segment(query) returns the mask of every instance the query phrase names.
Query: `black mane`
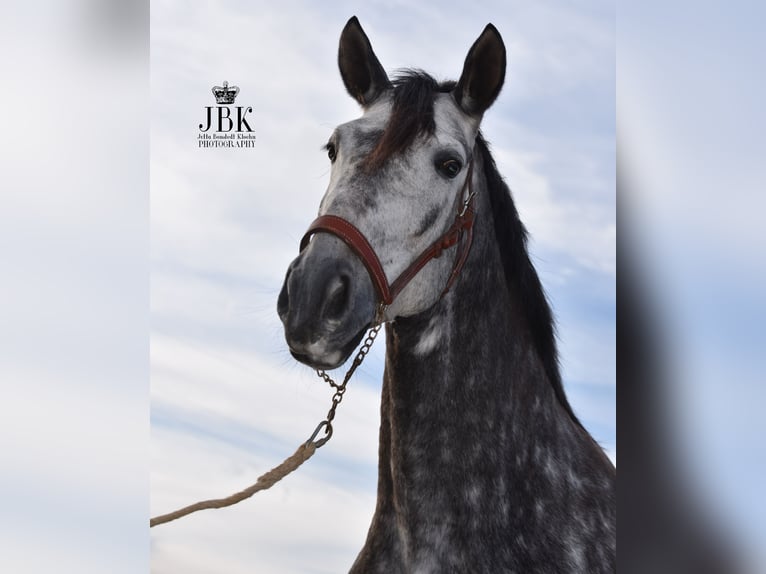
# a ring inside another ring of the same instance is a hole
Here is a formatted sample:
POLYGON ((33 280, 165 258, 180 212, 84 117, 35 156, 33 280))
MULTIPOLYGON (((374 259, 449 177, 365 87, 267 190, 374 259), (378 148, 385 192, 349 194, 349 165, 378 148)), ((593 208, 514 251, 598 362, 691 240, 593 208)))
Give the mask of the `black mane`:
POLYGON ((509 189, 499 172, 486 142, 480 132, 476 140, 475 157, 482 161, 492 210, 495 235, 499 247, 508 289, 511 294, 517 293, 533 343, 541 359, 557 400, 575 423, 582 427, 566 397, 560 374, 554 319, 548 300, 537 273, 529 257, 527 246, 528 232, 520 219, 509 189))
MULTIPOLYGON (((554 322, 552 312, 539 278, 529 258, 527 247, 527 231, 520 219, 512 198, 510 190, 499 173, 484 137, 480 133, 476 141, 475 157, 482 162, 492 208, 495 236, 500 249, 504 271, 509 292, 518 296, 534 346, 537 350, 558 401, 575 423, 582 426, 573 411, 565 395, 560 373, 554 322)), ((450 93, 456 85, 453 81, 439 83, 430 75, 420 70, 403 70, 393 78, 392 112, 383 134, 373 150, 365 160, 365 168, 372 171, 379 168, 394 155, 402 153, 420 136, 431 136, 435 131, 434 108, 434 95, 438 93, 450 93)))

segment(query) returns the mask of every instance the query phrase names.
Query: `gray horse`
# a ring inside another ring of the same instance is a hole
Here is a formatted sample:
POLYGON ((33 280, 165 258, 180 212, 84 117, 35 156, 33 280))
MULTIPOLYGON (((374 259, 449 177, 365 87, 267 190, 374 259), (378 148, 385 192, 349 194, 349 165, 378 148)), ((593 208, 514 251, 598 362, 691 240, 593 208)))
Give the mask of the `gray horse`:
POLYGON ((411 71, 389 80, 357 19, 351 18, 341 34, 338 65, 347 91, 363 106, 363 117, 336 127, 326 147, 333 168, 313 237, 289 267, 277 306, 289 347, 295 358, 317 369, 336 368, 348 358, 370 325, 386 322, 387 348, 382 395, 377 506, 365 545, 351 569, 351 573, 614 573, 616 547, 615 468, 572 412, 561 383, 551 310, 527 251, 526 231, 479 129, 483 114, 497 98, 505 79, 505 44, 490 23, 469 50, 459 81, 438 83, 425 73, 411 71))

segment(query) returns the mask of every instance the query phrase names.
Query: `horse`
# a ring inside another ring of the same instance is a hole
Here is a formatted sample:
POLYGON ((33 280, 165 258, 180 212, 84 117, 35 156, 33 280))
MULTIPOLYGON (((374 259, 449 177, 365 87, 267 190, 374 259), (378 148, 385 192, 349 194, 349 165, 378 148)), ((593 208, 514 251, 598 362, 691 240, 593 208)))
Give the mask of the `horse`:
POLYGON ((297 258, 289 264, 277 305, 289 350, 297 360, 321 371, 342 366, 371 326, 385 323, 386 356, 382 388, 377 501, 366 541, 351 568, 350 573, 594 573, 616 571, 616 469, 575 415, 565 395, 559 368, 552 311, 527 250, 527 232, 479 127, 484 113, 498 97, 505 79, 506 50, 498 29, 489 23, 467 53, 459 80, 439 83, 422 70, 405 70, 389 79, 356 17, 351 18, 341 32, 337 62, 346 91, 362 106, 362 117, 337 126, 325 147, 331 164, 329 185, 297 258))

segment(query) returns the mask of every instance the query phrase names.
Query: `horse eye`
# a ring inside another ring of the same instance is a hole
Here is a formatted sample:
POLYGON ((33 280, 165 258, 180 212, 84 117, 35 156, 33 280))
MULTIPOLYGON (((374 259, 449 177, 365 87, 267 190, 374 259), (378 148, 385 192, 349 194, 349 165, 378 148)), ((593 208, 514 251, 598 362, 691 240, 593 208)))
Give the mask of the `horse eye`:
POLYGON ((336 148, 335 148, 334 144, 330 143, 328 143, 326 147, 328 156, 331 162, 334 162, 337 156, 336 148))
POLYGON ((441 172, 446 176, 450 178, 456 177, 460 171, 462 166, 458 160, 454 159, 448 159, 448 160, 441 162, 438 167, 441 172))

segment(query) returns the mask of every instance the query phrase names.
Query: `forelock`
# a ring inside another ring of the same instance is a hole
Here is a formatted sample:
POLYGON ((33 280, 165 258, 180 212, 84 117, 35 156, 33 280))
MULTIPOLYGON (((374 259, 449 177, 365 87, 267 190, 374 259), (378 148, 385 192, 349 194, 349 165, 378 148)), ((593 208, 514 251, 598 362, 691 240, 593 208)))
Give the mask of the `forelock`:
POLYGON ((392 157, 406 151, 419 136, 432 136, 436 128, 434 117, 434 96, 439 93, 448 93, 455 87, 455 82, 438 83, 433 77, 420 70, 405 70, 398 73, 392 81, 391 106, 391 113, 382 135, 373 149, 364 161, 363 168, 369 172, 377 171, 392 157))

